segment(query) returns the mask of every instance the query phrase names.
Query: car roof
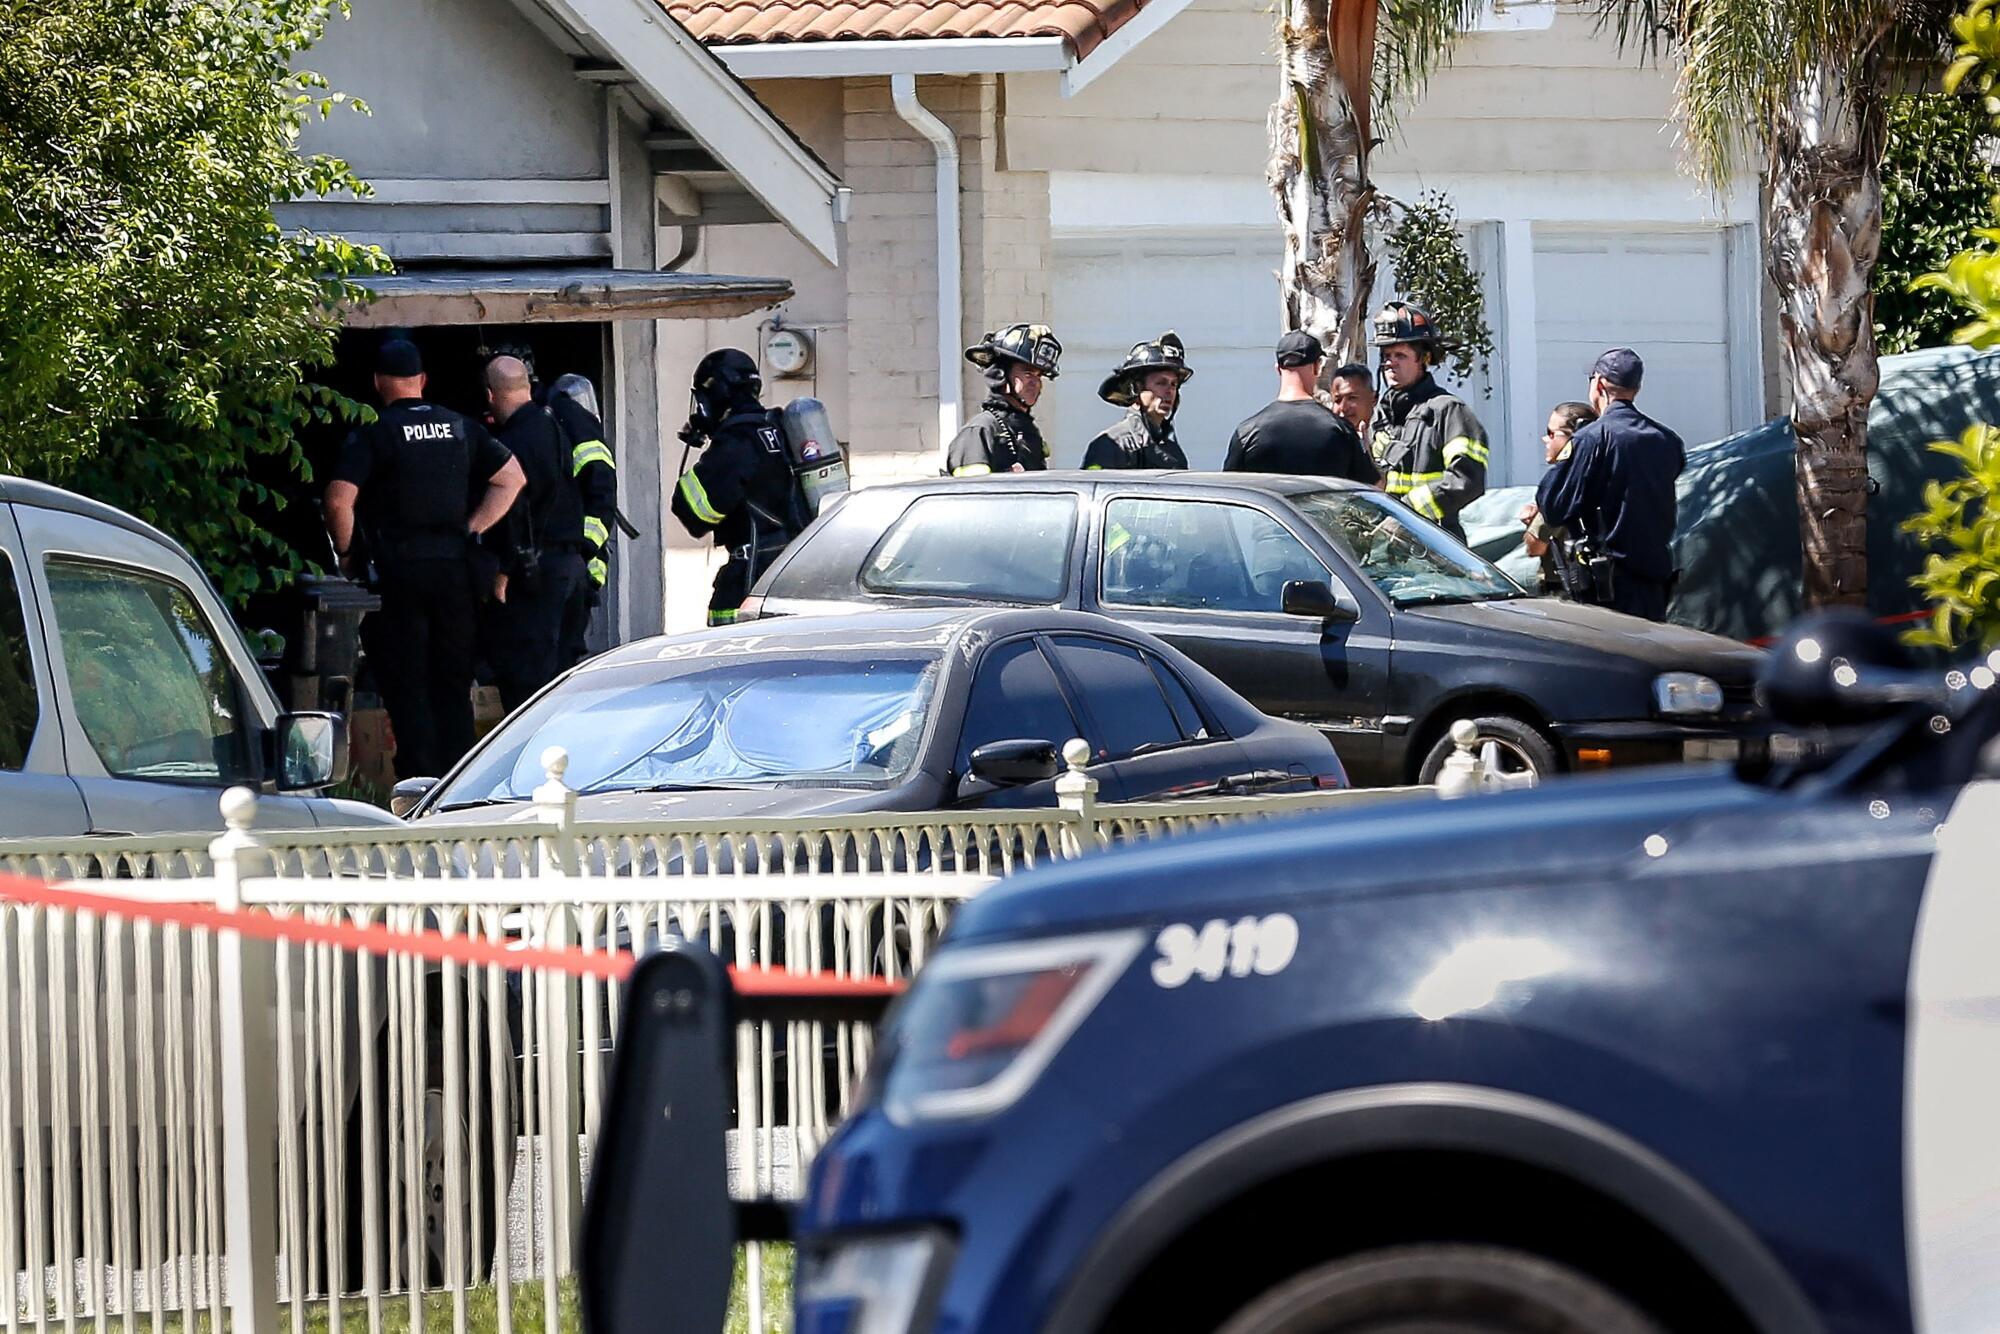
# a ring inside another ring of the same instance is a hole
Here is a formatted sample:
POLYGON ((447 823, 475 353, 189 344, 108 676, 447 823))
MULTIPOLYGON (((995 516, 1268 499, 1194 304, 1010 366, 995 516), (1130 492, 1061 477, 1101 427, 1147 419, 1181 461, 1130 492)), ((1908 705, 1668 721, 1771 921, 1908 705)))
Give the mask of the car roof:
POLYGON ((933 478, 889 484, 872 489, 905 490, 955 490, 970 486, 1009 489, 1034 489, 1051 481, 1144 489, 1158 488, 1164 491, 1203 489, 1240 489, 1275 495, 1291 495, 1329 489, 1359 491, 1373 489, 1347 479, 1307 475, 1242 472, 1200 472, 1181 470, 1071 470, 1013 473, 999 473, 963 478, 933 478))
POLYGON ((108 504, 44 483, 10 475, 0 475, 0 501, 74 514, 108 524, 162 544, 194 563, 192 558, 179 542, 160 530, 128 513, 108 504))
POLYGON ((990 637, 1030 631, 1081 630, 1116 633, 1120 638, 1133 639, 1133 631, 1098 615, 1050 608, 933 607, 929 608, 860 611, 856 613, 775 617, 681 634, 650 637, 616 648, 582 665, 579 672, 672 658, 727 657, 738 653, 891 651, 901 649, 949 649, 974 631, 990 637))

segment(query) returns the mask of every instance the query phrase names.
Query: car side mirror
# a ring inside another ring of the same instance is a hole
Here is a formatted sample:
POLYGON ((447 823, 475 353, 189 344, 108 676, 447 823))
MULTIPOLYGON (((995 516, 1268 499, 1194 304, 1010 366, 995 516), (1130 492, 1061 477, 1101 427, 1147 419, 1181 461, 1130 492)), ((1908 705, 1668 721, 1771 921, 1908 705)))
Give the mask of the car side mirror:
POLYGON ((289 792, 320 788, 342 781, 348 774, 349 752, 345 720, 340 714, 315 712, 281 714, 273 730, 275 754, 276 784, 279 791, 289 792))
POLYGON ((1286 614, 1315 618, 1325 623, 1344 623, 1359 620, 1358 611, 1339 602, 1328 583, 1318 580, 1289 580, 1283 586, 1281 596, 1281 609, 1286 614))
POLYGON ((418 777, 399 781, 392 789, 390 799, 390 812, 399 818, 406 818, 412 809, 437 786, 440 780, 435 777, 418 777))
POLYGON ((1057 746, 1048 740, 1012 739, 992 742, 976 748, 970 755, 970 768, 973 776, 999 788, 1019 786, 1054 778, 1060 770, 1060 759, 1057 746))

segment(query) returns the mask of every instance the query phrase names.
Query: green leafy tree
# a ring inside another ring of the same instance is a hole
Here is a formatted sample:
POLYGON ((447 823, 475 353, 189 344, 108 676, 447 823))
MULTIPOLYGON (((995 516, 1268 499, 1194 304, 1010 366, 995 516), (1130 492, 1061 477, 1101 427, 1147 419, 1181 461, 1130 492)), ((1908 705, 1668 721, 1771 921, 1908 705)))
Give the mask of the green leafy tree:
POLYGON ((1947 93, 1900 96, 1891 103, 1887 148, 1882 171, 1883 222, 1881 250, 1873 280, 1876 337, 1882 353, 1898 353, 1947 343, 1964 316, 1948 293, 1935 287, 1911 286, 1921 276, 1941 268, 1956 253, 1976 243, 1979 228, 1991 221, 1990 205, 2000 186, 1987 155, 1994 142, 1988 116, 1976 100, 1947 93))
POLYGON ((307 380, 308 369, 332 361, 338 305, 366 299, 356 279, 388 268, 384 256, 331 235, 281 231, 272 205, 365 188, 337 158, 299 153, 296 139, 308 118, 330 116, 344 99, 291 62, 322 34, 333 0, 0 0, 0 376, 0 470, 63 484, 137 513, 184 540, 234 601, 288 580, 301 563, 256 517, 283 500, 251 475, 307 477, 297 431, 309 420, 331 421, 363 409, 307 380))
POLYGON ((1929 621, 1905 634, 1911 643, 1953 650, 1969 645, 1990 648, 2000 644, 2000 508, 1992 502, 2000 493, 2000 428, 1974 424, 1957 440, 1933 444, 1930 449, 1960 459, 1965 474, 1946 482, 1927 483, 1924 508, 1903 526, 1939 549, 1928 555, 1924 570, 1912 580, 1933 606, 1929 621))
MULTIPOLYGON (((1926 485, 1924 508, 1903 526, 1935 547, 1914 583, 1932 605, 1931 619, 1906 636, 1914 643, 1953 650, 1972 645, 1988 649, 2000 644, 2000 511, 1993 499, 2000 491, 2000 428, 1975 424, 1956 441, 1931 445, 1932 450, 1958 458, 1965 468, 1962 477, 1926 485)), ((1953 332, 1954 341, 1983 349, 2000 345, 2000 228, 1980 228, 1975 235, 1982 241, 1952 256, 1939 271, 1917 278, 1914 289, 1942 293, 1973 318, 1953 332)), ((1946 91, 1975 95, 1990 126, 2000 129, 2000 0, 1977 0, 1952 24, 1958 51, 1945 77, 1946 91)))
POLYGON ((1746 153, 1764 169, 1766 269, 1777 298, 1781 354, 1791 394, 1806 604, 1864 604, 1866 597, 1866 416, 1879 381, 1873 312, 1873 276, 1882 241, 1882 166, 1894 80, 1903 61, 1931 61, 1943 52, 1956 0, 1609 0, 1604 10, 1623 43, 1674 56, 1681 63, 1676 113, 1690 165, 1699 179, 1718 189, 1731 180, 1746 153))
POLYGON ((1462 380, 1487 371, 1494 349, 1492 332, 1485 315, 1481 276, 1471 261, 1458 226, 1456 208, 1448 195, 1438 191, 1426 191, 1415 202, 1401 206, 1395 227, 1387 237, 1396 289, 1429 308, 1442 328, 1455 374, 1462 380))

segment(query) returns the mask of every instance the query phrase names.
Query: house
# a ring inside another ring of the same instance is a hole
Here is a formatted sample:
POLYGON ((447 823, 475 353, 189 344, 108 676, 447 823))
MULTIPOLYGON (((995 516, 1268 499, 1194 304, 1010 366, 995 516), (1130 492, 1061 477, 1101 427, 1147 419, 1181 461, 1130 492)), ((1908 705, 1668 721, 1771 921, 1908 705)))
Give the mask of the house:
MULTIPOLYGON (((788 0, 661 0, 854 191, 837 266, 773 225, 708 232, 696 251, 701 268, 790 273, 795 294, 764 316, 678 323, 661 334, 661 378, 676 382, 708 347, 736 344, 761 356, 774 402, 809 392, 827 401, 860 481, 936 473, 941 436, 978 405, 985 386, 958 353, 983 331, 1023 319, 1051 322, 1067 349, 1041 411, 1061 466, 1077 464, 1087 439, 1117 414, 1094 396, 1097 382, 1132 342, 1173 327, 1187 340, 1194 369, 1177 425, 1194 467, 1219 465, 1231 427, 1271 394, 1270 350, 1281 324, 1276 272, 1281 243, 1265 178, 1267 112, 1277 91, 1272 20, 1266 0, 788 0)), ((1637 347, 1650 367, 1644 404, 1695 442, 1763 421, 1767 397, 1756 179, 1748 174, 1714 198, 1682 175, 1670 112, 1674 75, 1619 51, 1588 8, 1554 0, 1526 0, 1489 11, 1373 160, 1378 185, 1401 200, 1435 188, 1451 194, 1484 278, 1497 350, 1490 378, 1466 387, 1494 438, 1494 484, 1532 480, 1542 468, 1540 438, 1549 405, 1581 395, 1594 354, 1613 343, 1637 347)), ((706 597, 700 555, 684 543, 670 557, 670 623, 695 624, 706 597)))
POLYGON ((650 0, 356 0, 303 59, 336 90, 367 102, 371 115, 341 114, 306 128, 301 148, 345 157, 373 193, 281 207, 280 224, 321 228, 382 246, 397 263, 396 275, 372 281, 376 299, 349 312, 331 382, 365 398, 369 355, 386 328, 407 329, 424 350, 432 397, 470 413, 484 410, 478 375, 490 351, 512 344, 532 352, 543 381, 574 371, 594 381, 619 464, 620 509, 635 520, 642 536, 621 542, 599 643, 658 632, 664 605, 661 531, 671 474, 660 424, 677 410, 682 390, 657 378, 658 331, 680 322, 749 317, 792 296, 788 264, 832 265, 848 197, 833 173, 735 77, 650 0), (735 277, 691 265, 695 239, 730 228, 784 237, 784 252, 750 253, 735 277))

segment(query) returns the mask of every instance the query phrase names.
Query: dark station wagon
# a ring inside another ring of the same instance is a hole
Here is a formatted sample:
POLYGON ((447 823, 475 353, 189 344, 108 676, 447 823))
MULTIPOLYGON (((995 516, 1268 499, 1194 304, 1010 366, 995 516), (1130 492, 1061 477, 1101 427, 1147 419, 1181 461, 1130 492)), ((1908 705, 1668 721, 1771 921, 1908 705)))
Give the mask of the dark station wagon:
POLYGON ((1308 722, 1330 734, 1350 775, 1360 783, 1431 782, 1450 751, 1449 725, 1466 718, 1499 747, 1503 768, 1538 772, 1727 756, 1763 744, 1753 685, 1761 654, 1726 638, 1531 594, 1458 540, 1379 491, 1329 479, 1248 474, 1054 472, 900 484, 856 491, 794 541, 756 586, 743 617, 969 603, 1061 607, 1099 613, 1170 642, 1270 715, 1308 722))

